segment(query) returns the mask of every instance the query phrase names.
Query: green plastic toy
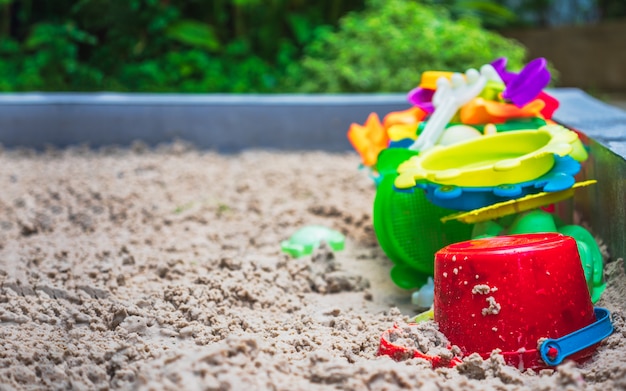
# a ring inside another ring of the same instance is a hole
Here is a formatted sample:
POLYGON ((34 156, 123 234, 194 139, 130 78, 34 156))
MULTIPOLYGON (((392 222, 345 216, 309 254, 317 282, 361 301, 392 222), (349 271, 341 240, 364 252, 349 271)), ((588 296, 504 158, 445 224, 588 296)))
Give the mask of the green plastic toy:
POLYGON ((566 225, 558 228, 559 233, 572 237, 576 240, 584 271, 593 304, 597 302, 606 288, 606 283, 603 282, 603 261, 601 252, 593 236, 587 230, 580 226, 576 225, 566 225))
POLYGON ((413 289, 423 286, 427 281, 428 277, 433 275, 434 267, 434 253, 449 244, 470 239, 472 226, 455 221, 443 224, 440 219, 453 211, 439 207, 430 202, 423 191, 401 192, 394 190, 393 183, 397 176, 391 169, 394 165, 399 164, 403 158, 408 158, 406 150, 396 149, 389 149, 379 156, 379 166, 384 167, 384 175, 382 181, 378 184, 373 209, 373 221, 376 236, 382 249, 395 265, 390 272, 392 281, 402 289, 413 289))
POLYGON ((376 170, 381 178, 387 175, 397 176, 397 167, 402 163, 414 156, 418 156, 419 152, 403 148, 388 148, 379 153, 376 165, 376 170))
POLYGON ((281 242, 281 247, 282 251, 291 255, 297 258, 302 256, 309 255, 320 245, 322 241, 326 242, 334 251, 339 251, 344 249, 345 238, 341 233, 323 226, 316 225, 312 225, 301 228, 297 231, 287 240, 281 242))

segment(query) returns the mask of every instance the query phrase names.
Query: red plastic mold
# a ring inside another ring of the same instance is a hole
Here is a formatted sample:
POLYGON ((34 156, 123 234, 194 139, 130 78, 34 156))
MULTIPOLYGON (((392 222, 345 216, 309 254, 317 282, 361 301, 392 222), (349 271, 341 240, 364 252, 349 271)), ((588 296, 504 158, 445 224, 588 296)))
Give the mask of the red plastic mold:
MULTIPOLYGON (((381 336, 379 349, 378 351, 378 355, 386 355, 397 361, 409 358, 410 353, 408 348, 404 346, 396 344, 390 341, 390 333, 399 328, 398 326, 394 324, 393 328, 385 331, 381 336)), ((413 358, 419 358, 430 362, 433 368, 444 367, 453 367, 462 361, 459 357, 455 357, 449 359, 438 356, 427 355, 415 349, 414 349, 412 354, 413 358)), ((409 324, 409 327, 416 324, 409 324)))

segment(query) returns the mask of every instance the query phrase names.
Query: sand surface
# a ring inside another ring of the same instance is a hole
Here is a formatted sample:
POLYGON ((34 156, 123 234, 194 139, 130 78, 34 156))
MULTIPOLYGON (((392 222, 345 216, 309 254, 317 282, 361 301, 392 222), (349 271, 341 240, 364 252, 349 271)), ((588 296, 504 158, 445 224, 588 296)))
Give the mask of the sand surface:
POLYGON ((485 361, 472 355, 454 369, 432 369, 426 361, 415 359, 398 362, 376 355, 381 332, 417 313, 410 303, 410 293, 394 287, 388 276, 391 264, 377 244, 372 226, 371 209, 375 191, 372 181, 358 167, 359 158, 354 154, 248 152, 229 156, 192 150, 181 143, 151 151, 138 145, 131 150, 112 149, 95 152, 80 148, 42 153, 3 151, 0 156, 0 390, 39 389, 293 390, 494 389, 501 390, 626 389, 626 280, 620 260, 607 264, 608 288, 599 305, 611 309, 616 329, 587 364, 577 365, 568 361, 555 371, 523 372, 505 365, 498 354, 485 361), (346 249, 335 253, 324 247, 313 255, 294 260, 281 252, 279 244, 302 226, 320 224, 339 230, 347 236, 346 249))

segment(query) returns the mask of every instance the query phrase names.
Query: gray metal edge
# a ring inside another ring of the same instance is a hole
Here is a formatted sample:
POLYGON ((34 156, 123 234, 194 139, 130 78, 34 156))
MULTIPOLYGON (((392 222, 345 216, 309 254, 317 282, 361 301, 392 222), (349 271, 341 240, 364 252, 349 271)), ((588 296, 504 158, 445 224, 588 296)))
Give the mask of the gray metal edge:
POLYGON ((139 139, 150 145, 181 139, 187 140, 200 148, 231 152, 252 148, 344 151, 352 148, 345 136, 351 123, 362 121, 372 111, 383 113, 407 108, 405 95, 393 94, 327 95, 219 95, 159 94, 123 94, 105 93, 83 94, 59 94, 25 93, 0 95, 0 141, 6 147, 27 146, 40 149, 49 144, 61 147, 86 143, 93 147, 113 144, 126 145, 139 139))
MULTIPOLYGON (((7 147, 22 146, 41 148, 48 144, 61 147, 69 145, 86 143, 94 147, 113 144, 127 145, 136 140, 141 140, 151 145, 180 138, 191 142, 199 147, 226 152, 234 152, 248 148, 348 150, 352 149, 345 136, 351 122, 363 123, 371 111, 383 116, 388 112, 409 108, 405 94, 311 94, 303 95, 169 94, 125 94, 105 93, 30 93, 0 94, 0 142, 7 147)), ((555 115, 556 120, 578 129, 616 152, 620 156, 626 156, 626 112, 597 100, 577 89, 556 89, 549 91, 562 103, 555 115)))
POLYGON ((573 207, 581 216, 583 221, 589 224, 593 233, 604 241, 612 258, 626 258, 626 112, 591 97, 579 89, 558 89, 550 92, 561 102, 554 119, 581 132, 590 139, 585 140, 590 152, 588 161, 583 162, 579 179, 596 179, 598 184, 577 191, 573 200, 573 207))

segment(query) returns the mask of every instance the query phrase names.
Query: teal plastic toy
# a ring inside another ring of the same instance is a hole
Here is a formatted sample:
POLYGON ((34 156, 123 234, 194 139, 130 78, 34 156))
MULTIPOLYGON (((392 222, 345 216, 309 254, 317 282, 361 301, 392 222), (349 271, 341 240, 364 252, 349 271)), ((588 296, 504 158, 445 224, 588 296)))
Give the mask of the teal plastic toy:
POLYGON ((341 233, 323 226, 313 225, 301 228, 297 231, 287 240, 281 242, 281 250, 297 258, 303 256, 311 254, 319 245, 322 241, 326 242, 334 251, 338 251, 344 249, 345 238, 341 233))
POLYGON ((433 307, 434 297, 434 281, 432 277, 428 277, 427 283, 421 287, 418 291, 413 292, 411 299, 412 304, 419 308, 426 309, 433 307))
POLYGON ((597 302, 606 288, 606 284, 603 280, 603 261, 601 252, 597 243, 592 235, 583 227, 576 225, 565 225, 551 214, 542 210, 538 209, 527 213, 517 215, 494 221, 488 221, 475 224, 472 233, 473 239, 503 235, 549 232, 557 232, 575 239, 578 249, 591 298, 593 303, 597 302))

